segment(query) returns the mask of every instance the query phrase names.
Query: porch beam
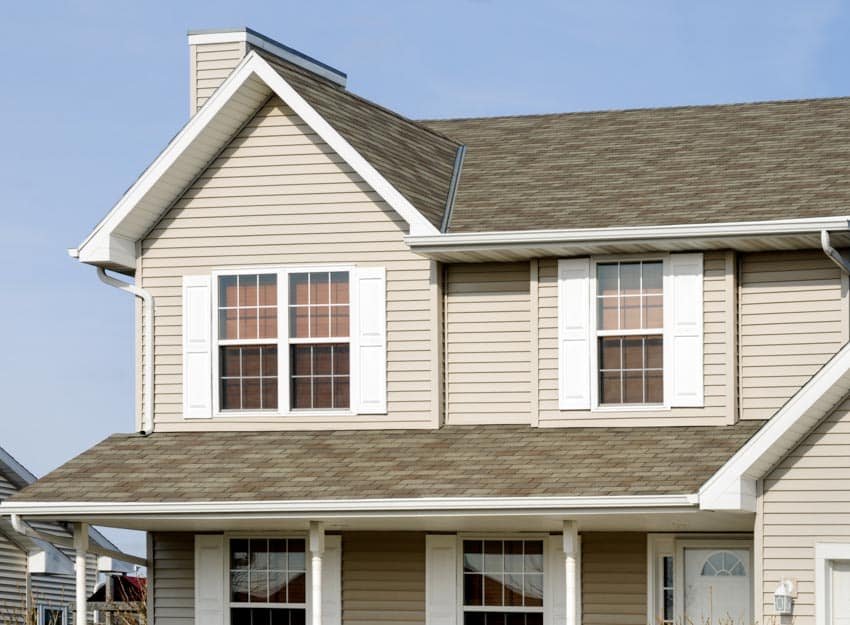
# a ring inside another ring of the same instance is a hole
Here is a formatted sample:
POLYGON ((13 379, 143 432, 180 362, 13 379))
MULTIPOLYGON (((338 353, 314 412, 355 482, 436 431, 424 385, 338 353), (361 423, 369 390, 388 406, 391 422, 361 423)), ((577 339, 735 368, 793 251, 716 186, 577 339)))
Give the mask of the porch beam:
POLYGON ((89 526, 85 523, 75 523, 73 526, 73 538, 75 553, 75 571, 76 579, 75 592, 76 598, 75 625, 87 625, 87 583, 86 558, 89 546, 89 526))
POLYGON ((563 528, 563 547, 565 555, 565 572, 566 590, 565 594, 566 602, 566 625, 577 625, 578 619, 577 609, 579 588, 577 578, 578 537, 576 525, 574 521, 564 521, 563 528))
POLYGON ((309 547, 311 555, 311 584, 312 588, 311 599, 311 625, 322 625, 322 564, 325 547, 325 535, 323 523, 316 521, 311 521, 309 527, 309 547))

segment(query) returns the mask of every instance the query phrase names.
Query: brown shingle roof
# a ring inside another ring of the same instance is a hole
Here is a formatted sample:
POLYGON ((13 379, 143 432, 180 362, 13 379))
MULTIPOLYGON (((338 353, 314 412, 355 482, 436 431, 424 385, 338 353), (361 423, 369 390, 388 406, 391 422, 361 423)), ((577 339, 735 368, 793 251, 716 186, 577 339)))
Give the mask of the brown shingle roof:
POLYGON ((283 61, 268 53, 256 51, 338 132, 416 208, 439 230, 442 221, 454 168, 455 157, 459 144, 434 130, 353 94, 333 83, 283 61))
POLYGON ((850 98, 828 99, 514 117, 442 120, 422 122, 468 146, 448 232, 461 232, 689 224, 847 215, 850 211, 850 98))
POLYGON ((170 501, 268 501, 314 499, 507 496, 584 496, 678 494, 694 493, 763 423, 759 421, 743 421, 734 426, 546 429, 523 426, 449 426, 436 430, 155 433, 148 437, 115 434, 17 494, 11 501, 165 502, 170 501))

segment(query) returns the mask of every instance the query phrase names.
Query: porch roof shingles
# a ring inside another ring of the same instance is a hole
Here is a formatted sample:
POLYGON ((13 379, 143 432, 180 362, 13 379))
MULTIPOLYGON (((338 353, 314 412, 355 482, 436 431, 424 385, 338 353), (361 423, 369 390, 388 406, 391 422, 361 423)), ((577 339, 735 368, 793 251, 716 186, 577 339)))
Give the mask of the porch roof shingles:
POLYGON ((276 501, 314 499, 378 499, 436 497, 596 496, 686 494, 695 492, 764 422, 746 420, 733 426, 539 429, 526 426, 449 426, 436 430, 155 433, 149 436, 113 435, 12 497, 12 502, 125 502, 276 501))

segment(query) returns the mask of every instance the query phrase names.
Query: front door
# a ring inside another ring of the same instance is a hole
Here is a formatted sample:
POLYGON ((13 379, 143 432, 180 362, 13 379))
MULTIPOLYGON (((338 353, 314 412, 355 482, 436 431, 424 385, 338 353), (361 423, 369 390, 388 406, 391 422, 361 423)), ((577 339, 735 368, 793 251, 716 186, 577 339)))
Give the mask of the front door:
POLYGON ((834 561, 831 566, 830 593, 830 625, 850 625, 850 561, 834 561))
POLYGON ((699 548, 685 547, 684 552, 684 622, 690 622, 706 625, 747 624, 751 623, 751 595, 752 583, 749 550, 740 548, 699 548))

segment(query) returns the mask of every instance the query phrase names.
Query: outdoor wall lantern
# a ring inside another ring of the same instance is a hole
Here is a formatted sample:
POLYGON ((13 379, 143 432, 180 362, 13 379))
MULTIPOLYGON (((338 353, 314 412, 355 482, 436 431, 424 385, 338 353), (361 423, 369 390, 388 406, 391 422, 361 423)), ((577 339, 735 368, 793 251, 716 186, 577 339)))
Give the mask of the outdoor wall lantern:
POLYGON ((777 615, 791 615, 793 606, 793 597, 794 585, 791 580, 785 579, 779 584, 774 593, 774 608, 777 615))

